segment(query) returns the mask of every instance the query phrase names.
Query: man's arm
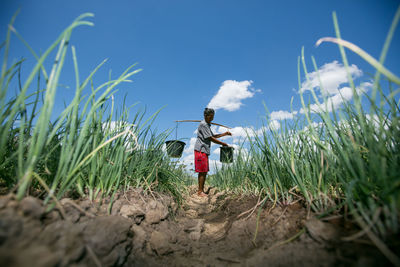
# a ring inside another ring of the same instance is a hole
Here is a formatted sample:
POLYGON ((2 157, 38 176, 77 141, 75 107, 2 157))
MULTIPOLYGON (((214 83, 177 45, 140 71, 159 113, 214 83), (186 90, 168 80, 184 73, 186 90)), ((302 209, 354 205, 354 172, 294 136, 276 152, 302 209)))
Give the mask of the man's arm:
POLYGON ((228 131, 226 132, 221 134, 213 135, 214 138, 218 138, 229 135, 229 136, 233 135, 228 131))
POLYGON ((213 136, 209 138, 213 143, 219 144, 223 146, 227 146, 229 145, 219 140, 213 136))

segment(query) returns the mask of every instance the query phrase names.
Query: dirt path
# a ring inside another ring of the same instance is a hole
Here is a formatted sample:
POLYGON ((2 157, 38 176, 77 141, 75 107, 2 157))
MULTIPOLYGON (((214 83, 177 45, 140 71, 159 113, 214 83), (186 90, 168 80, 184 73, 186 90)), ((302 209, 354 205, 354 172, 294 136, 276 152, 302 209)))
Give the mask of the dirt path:
POLYGON ((194 194, 195 188, 191 188, 191 192, 186 196, 183 204, 180 208, 171 197, 154 193, 149 194, 137 189, 116 196, 116 200, 111 208, 107 200, 94 202, 68 199, 61 200, 62 209, 46 212, 41 200, 29 196, 18 203, 11 195, 0 197, 0 266, 201 266, 378 266, 389 264, 379 251, 366 240, 362 238, 352 242, 344 242, 340 239, 356 231, 354 226, 346 224, 342 218, 333 219, 325 222, 316 219, 311 215, 307 217, 307 210, 298 202, 292 205, 272 207, 272 203, 267 202, 262 208, 255 208, 261 200, 254 196, 234 196, 214 189, 210 190, 208 197, 200 198, 194 194))

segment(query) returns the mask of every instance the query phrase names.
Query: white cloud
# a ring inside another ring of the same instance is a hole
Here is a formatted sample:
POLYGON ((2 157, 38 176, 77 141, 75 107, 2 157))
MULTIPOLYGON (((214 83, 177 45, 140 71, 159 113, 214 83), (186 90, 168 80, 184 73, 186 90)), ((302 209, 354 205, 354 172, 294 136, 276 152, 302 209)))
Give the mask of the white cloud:
POLYGON ((282 110, 278 111, 273 111, 270 115, 271 120, 278 120, 293 119, 294 117, 298 112, 296 111, 291 112, 282 110))
MULTIPOLYGON (((333 62, 325 64, 317 71, 308 74, 308 80, 303 82, 300 91, 301 93, 310 90, 315 90, 324 99, 320 105, 316 103, 310 104, 309 108, 311 113, 315 113, 325 111, 331 112, 335 109, 339 108, 344 102, 350 101, 353 97, 353 90, 347 86, 341 87, 341 85, 348 82, 348 75, 345 67, 337 61, 333 61, 333 62)), ((305 112, 304 108, 299 109, 301 110, 291 112, 283 110, 273 111, 270 116, 271 119, 270 126, 273 130, 279 128, 278 122, 279 120, 292 119, 299 113, 304 114, 305 112)), ((372 83, 368 82, 363 82, 356 89, 357 94, 361 94, 368 91, 372 87, 372 83)), ((353 79, 362 76, 362 71, 354 64, 349 67, 349 72, 353 79)))
POLYGON ((105 132, 106 131, 113 133, 118 133, 123 131, 134 126, 134 125, 131 124, 125 121, 107 121, 102 123, 102 128, 105 132))
POLYGON ((186 146, 185 150, 184 148, 184 153, 193 153, 197 137, 196 139, 196 137, 192 137, 189 142, 189 146, 186 146))
POLYGON ((358 94, 364 93, 368 92, 372 87, 374 85, 370 82, 365 82, 361 83, 359 87, 356 88, 358 94))
POLYGON ((278 130, 280 127, 281 126, 278 120, 271 120, 269 124, 270 129, 273 130, 278 130))
POLYGON ((220 169, 222 167, 222 163, 218 160, 216 160, 210 159, 209 162, 209 167, 211 172, 212 172, 217 169, 220 169))
POLYGON ((255 93, 261 90, 255 90, 250 87, 253 82, 247 80, 243 81, 227 80, 222 84, 217 93, 211 100, 208 105, 209 108, 220 109, 224 109, 228 111, 235 111, 239 109, 243 105, 242 100, 253 97, 255 93))
POLYGON ((264 132, 267 132, 269 130, 268 127, 262 126, 264 127, 259 128, 256 132, 257 136, 260 136, 264 134, 264 132))
MULTIPOLYGON (((348 77, 347 72, 345 67, 337 61, 333 61, 324 65, 317 71, 308 74, 309 79, 303 82, 301 87, 300 92, 304 92, 308 90, 314 89, 319 90, 322 96, 334 95, 338 93, 340 85, 348 82, 348 77)), ((349 67, 349 72, 353 79, 358 77, 362 75, 362 71, 354 64, 349 67)))
POLYGON ((134 127, 136 126, 125 121, 107 121, 102 123, 102 130, 104 131, 108 134, 110 134, 110 137, 114 136, 121 133, 126 132, 120 137, 125 139, 125 143, 124 144, 127 149, 127 151, 130 151, 138 149, 143 148, 141 144, 139 144, 138 139, 135 133, 134 132, 134 127))
MULTIPOLYGON (((315 104, 310 105, 310 111, 311 113, 315 113, 325 111, 331 112, 335 110, 341 106, 344 102, 350 101, 353 97, 353 90, 349 87, 344 87, 340 89, 339 89, 337 94, 327 98, 326 99, 324 103, 321 103, 321 105, 315 104)), ((372 83, 368 82, 364 82, 358 87, 356 89, 357 94, 361 94, 368 91, 372 86, 372 83)), ((300 113, 304 113, 303 107, 300 111, 300 113)))
MULTIPOLYGON (((263 132, 268 130, 267 127, 262 127, 258 129, 256 129, 253 127, 234 127, 228 130, 232 133, 232 136, 226 136, 222 138, 221 139, 221 140, 225 140, 231 138, 233 138, 232 143, 237 144, 239 144, 249 137, 259 136, 263 134, 263 132)), ((219 132, 225 132, 227 128, 221 127, 218 128, 219 132)))
POLYGON ((240 154, 241 157, 246 160, 249 158, 250 154, 248 150, 248 149, 245 148, 241 146, 241 147, 234 145, 235 150, 234 151, 234 155, 236 155, 236 156, 240 154))
POLYGON ((186 170, 190 172, 194 170, 194 154, 192 150, 192 153, 186 155, 182 157, 179 161, 185 165, 186 166, 186 170))
POLYGON ((232 137, 237 138, 246 138, 248 136, 252 136, 254 131, 254 129, 250 127, 235 127, 229 130, 232 134, 232 137))
MULTIPOLYGON (((376 130, 380 131, 379 127, 381 126, 381 122, 384 130, 387 131, 389 130, 390 126, 395 127, 395 124, 393 124, 391 119, 387 118, 381 119, 377 114, 373 114, 372 117, 370 114, 366 114, 366 119, 369 124, 373 124, 376 130)), ((400 127, 400 126, 397 126, 398 130, 400 127)))
POLYGON ((212 154, 217 155, 219 156, 220 154, 220 147, 215 148, 212 152, 212 154))
MULTIPOLYGON (((352 99, 353 95, 352 89, 349 87, 345 87, 340 89, 338 93, 326 99, 327 100, 319 105, 317 104, 313 104, 309 106, 310 112, 312 113, 316 113, 325 111, 332 112, 332 111, 337 109, 342 103, 348 101, 352 99)), ((304 108, 300 109, 300 113, 304 114, 304 108)))
POLYGON ((305 132, 306 131, 310 131, 311 126, 314 129, 320 129, 324 127, 325 125, 325 123, 321 122, 311 122, 311 124, 304 127, 305 132))
POLYGON ((243 147, 236 144, 234 144, 230 145, 234 148, 234 155, 240 154, 239 153, 239 151, 243 151, 242 152, 246 150, 243 148, 243 147))

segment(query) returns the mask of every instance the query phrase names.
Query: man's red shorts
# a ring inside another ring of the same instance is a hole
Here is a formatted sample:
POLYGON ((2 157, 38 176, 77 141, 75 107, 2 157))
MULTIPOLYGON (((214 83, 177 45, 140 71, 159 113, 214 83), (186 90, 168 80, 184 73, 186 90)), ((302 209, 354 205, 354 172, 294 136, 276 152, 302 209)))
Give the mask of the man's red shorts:
POLYGON ((205 153, 194 150, 195 162, 195 172, 208 172, 209 170, 209 164, 208 155, 205 153))

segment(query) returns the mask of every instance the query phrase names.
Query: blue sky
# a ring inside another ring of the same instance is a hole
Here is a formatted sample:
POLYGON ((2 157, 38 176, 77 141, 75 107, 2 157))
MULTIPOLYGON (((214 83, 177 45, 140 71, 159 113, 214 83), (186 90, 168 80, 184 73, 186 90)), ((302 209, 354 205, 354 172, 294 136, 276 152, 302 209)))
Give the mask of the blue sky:
MULTIPOLYGON (((99 84, 107 81, 110 69, 114 78, 133 63, 144 70, 132 77, 133 82, 120 85, 116 97, 119 104, 127 93, 127 105, 140 102, 140 107, 146 107, 148 116, 164 106, 154 125, 160 131, 175 127, 174 120, 201 119, 203 108, 209 105, 216 108, 215 122, 235 127, 233 137, 225 141, 229 143, 235 142, 246 127, 260 128, 265 121, 264 101, 271 113, 270 122, 278 124, 284 118, 288 119, 301 113, 299 90, 305 92, 317 85, 303 83, 299 89, 297 74, 297 60, 303 46, 309 69, 312 73, 311 56, 315 56, 319 70, 326 75, 326 87, 324 91, 316 88, 320 96, 324 95, 340 106, 337 96, 340 91, 348 101, 352 98, 347 86, 339 51, 336 45, 327 43, 315 48, 315 43, 320 37, 335 36, 331 12, 337 12, 342 38, 358 45, 377 59, 400 1, 382 0, 340 0, 332 1, 310 0, 297 1, 293 0, 265 1, 206 0, 202 1, 182 0, 111 1, 99 0, 34 0, 1 0, 0 5, 0 32, 1 40, 5 39, 7 24, 19 7, 20 11, 14 26, 36 52, 44 51, 75 18, 85 12, 94 13, 94 27, 82 26, 74 31, 70 43, 76 47, 81 79, 87 76, 94 67, 107 57, 108 61, 96 75, 95 82, 99 84), (293 112, 290 111, 290 101, 293 96, 293 112)), ((70 50, 68 60, 61 78, 62 87, 57 91, 57 104, 53 113, 58 114, 62 111, 63 103, 72 99, 75 82, 70 50)), ((355 81, 360 90, 368 91, 370 79, 367 75, 375 70, 356 55, 348 51, 347 53, 355 81)), ((23 57, 27 59, 22 72, 26 75, 35 61, 20 41, 13 35, 9 62, 23 57)), ((400 66, 400 34, 397 28, 385 65, 399 76, 400 66)), ((189 139, 194 137, 197 123, 180 123, 177 138, 186 138, 186 150, 183 159, 190 163, 192 154, 189 139)), ((212 158, 219 158, 215 153, 212 158)))

